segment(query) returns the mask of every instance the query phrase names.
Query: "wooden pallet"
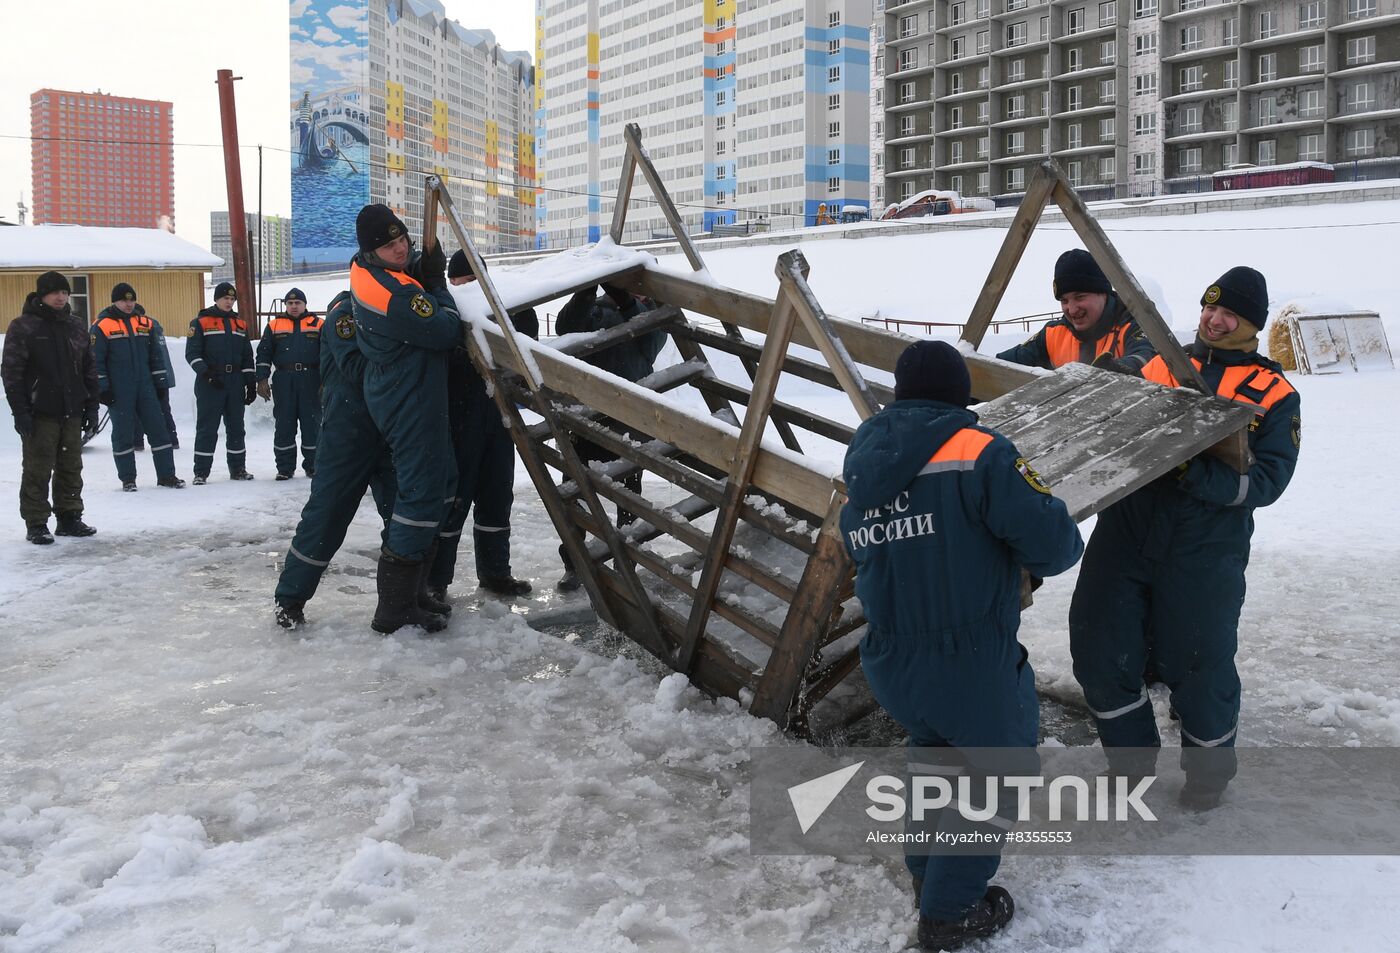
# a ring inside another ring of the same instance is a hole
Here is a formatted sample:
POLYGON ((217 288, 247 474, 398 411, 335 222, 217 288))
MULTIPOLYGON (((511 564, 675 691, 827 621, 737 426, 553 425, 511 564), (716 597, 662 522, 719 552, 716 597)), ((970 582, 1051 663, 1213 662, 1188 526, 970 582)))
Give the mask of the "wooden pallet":
MULTIPOLYGON (((547 262, 508 277, 505 297, 472 244, 440 180, 428 176, 427 236, 434 234, 439 204, 477 274, 465 343, 510 425, 516 446, 600 617, 708 692, 738 698, 755 714, 801 732, 812 706, 855 672, 864 618, 853 592, 853 568, 837 529, 844 490, 832 464, 802 452, 811 435, 848 444, 857 423, 893 399, 888 387, 867 383, 863 368, 889 372, 913 338, 826 316, 807 283, 808 265, 796 250, 777 258, 778 295, 774 300, 717 286, 709 277, 646 153, 636 126, 627 127, 627 150, 611 230, 612 241, 553 270, 547 262), (603 281, 627 287, 660 305, 619 327, 546 347, 515 335, 506 314, 603 281), (695 273, 661 271, 647 256, 617 247, 636 169, 641 170, 695 273), (579 360, 654 330, 668 334, 683 360, 634 384, 601 372, 579 360), (850 412, 831 416, 775 399, 784 375, 843 393, 850 412), (618 455, 614 463, 585 467, 574 440, 588 440, 618 455), (748 380, 724 380, 709 359, 717 353, 737 358, 748 380), (641 495, 627 489, 622 478, 641 470, 647 475, 641 495), (639 518, 623 530, 614 524, 613 509, 625 509, 639 518), (792 344, 816 350, 820 360, 789 353, 792 344), (521 406, 541 420, 527 425, 521 406), (763 440, 770 421, 776 440, 763 440), (695 317, 715 319, 718 331, 695 317)), ((1243 428, 1252 415, 1247 407, 1078 365, 1051 374, 972 354, 968 359, 984 422, 1007 432, 1081 520, 1243 428)))

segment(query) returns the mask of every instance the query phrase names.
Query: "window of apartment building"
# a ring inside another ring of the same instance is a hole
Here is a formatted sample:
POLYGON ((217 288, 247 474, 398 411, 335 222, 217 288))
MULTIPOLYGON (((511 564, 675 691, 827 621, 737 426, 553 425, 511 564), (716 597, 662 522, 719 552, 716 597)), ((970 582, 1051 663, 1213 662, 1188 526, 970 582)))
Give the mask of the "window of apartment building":
POLYGON ((1225 131, 1236 131, 1238 128, 1238 103, 1234 101, 1227 101, 1222 104, 1222 129, 1225 131))
POLYGON ((1347 110, 1351 113, 1367 112, 1373 109, 1375 105, 1374 83, 1370 81, 1355 82, 1347 88, 1346 97, 1347 110))
POLYGON ((1376 58, 1375 49, 1375 36, 1365 36, 1346 39, 1346 66, 1359 65, 1374 62, 1376 58))
POLYGON ((1009 47, 1024 45, 1027 41, 1027 21, 1019 21, 1009 25, 1007 29, 1006 45, 1009 47))
MULTIPOLYGON (((829 28, 835 28, 841 26, 841 13, 838 11, 829 12, 828 19, 828 24, 829 28)), ((723 5, 724 0, 719 0, 718 5, 723 5)))
POLYGON ((1178 172, 1186 174, 1200 172, 1202 151, 1200 147, 1189 147, 1178 150, 1178 172))
POLYGON ((1083 179, 1082 166, 1081 161, 1076 160, 1067 163, 1067 174, 1070 186, 1076 188, 1081 187, 1083 179))
POLYGON ((975 18, 984 19, 989 16, 989 12, 990 4, 989 0, 976 0, 975 7, 975 18))
POLYGON ((1024 117, 1026 108, 1025 97, 1022 93, 1014 96, 1007 97, 1006 102, 1006 119, 1018 119, 1024 117))
POLYGON ((1274 81, 1277 77, 1277 53, 1266 53, 1259 56, 1257 62, 1257 82, 1262 82, 1274 81))
POLYGON ((982 136, 977 139, 976 148, 976 159, 988 159, 990 152, 990 136, 982 136))
POLYGON ((1024 59, 1013 59, 1008 65, 1007 82, 1011 83, 1020 82, 1025 79, 1025 63, 1024 59))
POLYGON ((1049 16, 1042 16, 1039 22, 1039 34, 1038 38, 1043 41, 1050 39, 1049 16))
POLYGON ((1279 17, 1276 11, 1267 10, 1260 12, 1258 19, 1258 38, 1264 39, 1276 36, 1279 31, 1279 17))
POLYGON ((1156 157, 1155 153, 1138 153, 1133 156, 1133 173, 1137 175, 1150 175, 1155 174, 1156 168, 1156 157))
POLYGON ((914 182, 910 181, 906 181, 901 184, 901 198, 906 201, 914 196, 914 182))
POLYGON ((987 65, 978 68, 978 76, 977 89, 988 89, 990 85, 990 69, 987 65))
POLYGON ((839 121, 828 122, 828 138, 839 138, 841 134, 841 125, 839 121))
POLYGON ((956 95, 961 94, 963 90, 962 74, 958 73, 954 73, 949 76, 949 95, 956 95))
MULTIPOLYGON (((900 17, 898 25, 898 37, 903 40, 918 35, 918 15, 900 17)), ((955 18, 954 23, 958 21, 955 18)))
POLYGON ((899 93, 899 100, 900 104, 907 104, 915 101, 916 91, 916 84, 913 82, 905 82, 900 84, 899 93))
POLYGON ((963 175, 955 175, 950 177, 950 185, 952 190, 961 194, 963 189, 963 175))
POLYGON ((1302 90, 1299 94, 1299 117, 1304 118, 1314 118, 1322 116, 1324 111, 1322 95, 1322 90, 1317 88, 1302 90))
POLYGON ((899 136, 910 136, 915 134, 915 117, 910 115, 900 116, 899 136))
POLYGON ((1238 17, 1227 18, 1223 22, 1223 41, 1225 45, 1237 45, 1239 40, 1239 22, 1238 17))
POLYGON ((1184 67, 1179 70, 1179 92, 1183 93, 1196 91, 1203 88, 1203 67, 1199 65, 1184 67))
POLYGON ((1116 59, 1116 51, 1117 45, 1115 40, 1101 41, 1099 49, 1100 53, 1099 59, 1101 65, 1111 65, 1115 63, 1116 59))
POLYGON ((1116 0, 1108 0, 1099 4, 1099 27, 1111 25, 1116 23, 1116 0))
POLYGON ((715 97, 715 102, 717 106, 722 106, 726 104, 727 100, 727 91, 721 90, 716 92, 715 97))
POLYGON ((1374 129, 1361 129, 1349 130, 1346 135, 1345 146, 1347 157, 1359 157, 1371 155, 1374 151, 1374 129))
POLYGON ((1006 154, 1011 155, 1022 154, 1025 150, 1025 135, 1024 131, 1007 132, 1005 140, 1006 154))
POLYGON ((1376 0, 1347 0, 1347 10, 1346 15, 1348 20, 1355 20, 1376 16, 1377 6, 1376 0))
POLYGON ((1230 142, 1222 145, 1222 166, 1226 168, 1239 164, 1239 148, 1238 143, 1230 142))
POLYGON ((1158 85, 1156 72, 1138 74, 1135 78, 1134 91, 1134 96, 1156 96, 1158 85))
POLYGON ((1323 69, 1324 47, 1320 44, 1302 47, 1299 52, 1299 73, 1321 72, 1323 69))
POLYGON ((976 50, 979 55, 987 53, 990 47, 989 32, 984 30, 976 33, 976 50))
POLYGON ((1191 25, 1181 29, 1180 36, 1181 51, 1185 52, 1200 49, 1202 45, 1202 35, 1200 25, 1191 25))
POLYGON ((1154 113, 1140 114, 1134 117, 1134 136, 1142 136, 1155 134, 1157 130, 1157 117, 1155 111, 1154 113))
MULTIPOLYGON (((839 83, 841 80, 841 66, 832 66, 828 68, 828 83, 839 83)), ((915 61, 914 65, 917 65, 917 58, 915 55, 915 61)), ((917 54, 917 50, 909 51, 917 54)))
POLYGON ((841 97, 839 93, 828 95, 828 110, 836 110, 840 109, 841 103, 841 97))
POLYGON ((833 38, 828 40, 828 55, 834 55, 840 52, 840 38, 833 38))
POLYGON ((831 166, 839 165, 841 160, 840 158, 841 154, 839 149, 828 149, 828 165, 831 166))
POLYGON ((965 1, 952 4, 950 11, 950 26, 958 26, 965 22, 967 18, 967 10, 965 1))
POLYGON ((1298 137, 1298 161, 1322 161, 1323 157, 1321 134, 1309 134, 1298 137))
POLYGON ((963 143, 954 141, 950 146, 949 160, 951 164, 959 164, 963 162, 963 143))
POLYGON ((714 149, 715 155, 724 155, 727 151, 727 145, 726 141, 722 139, 715 140, 714 149))
POLYGON ((1278 113, 1276 96, 1261 96, 1258 101, 1256 113, 1257 117, 1256 125, 1271 125, 1278 122, 1278 113))
POLYGON ((952 106, 949 111, 949 129, 960 129, 963 125, 963 106, 952 106))
POLYGON ((990 108, 990 102, 985 100, 977 103, 977 124, 984 125, 989 122, 990 108))
POLYGON ((1009 192, 1015 192, 1024 191, 1024 180, 1025 170, 1022 168, 1007 169, 1006 180, 1006 187, 1009 192))
POLYGON ((977 173, 977 194, 981 195, 985 195, 989 194, 990 184, 990 173, 986 171, 977 173))
POLYGON ((1066 51, 1066 69, 1070 72, 1074 72, 1083 68, 1083 51, 1076 48, 1072 48, 1066 51))
POLYGON ((1099 179, 1103 182, 1113 182, 1116 176, 1116 162, 1115 157, 1109 157, 1099 158, 1098 163, 1099 179))
POLYGON ((1100 105, 1111 104, 1115 102, 1116 96, 1116 79, 1104 79, 1099 81, 1099 101, 1100 105))
POLYGON ((1201 131, 1202 125, 1202 107, 1198 105, 1188 105, 1181 108, 1179 115, 1179 132, 1186 134, 1197 133, 1201 131))
POLYGON ((962 58, 966 55, 966 37, 956 37, 951 40, 950 57, 953 60, 958 60, 962 58))
POLYGON ((1134 19, 1141 19, 1156 16, 1158 12, 1158 0, 1134 0, 1134 19))
POLYGON ((1153 34, 1140 34, 1134 38, 1134 55, 1139 56, 1156 54, 1157 48, 1157 36, 1154 32, 1153 34))
POLYGON ((1224 82, 1225 88, 1236 88, 1239 83, 1239 65, 1238 60, 1232 59, 1224 61, 1224 82))
POLYGON ((1068 21, 1067 32, 1072 35, 1082 32, 1086 29, 1086 17, 1084 8, 1079 8, 1068 11, 1068 21))
POLYGON ((716 167, 716 179, 727 179, 727 166, 723 164, 718 164, 716 167))
POLYGON ((1115 138, 1115 132, 1116 124, 1114 118, 1107 118, 1099 120, 1099 134, 1100 142, 1112 142, 1115 138))
POLYGON ((1071 111, 1080 109, 1083 105, 1082 96, 1082 87, 1078 86, 1074 86, 1067 89, 1067 93, 1066 108, 1071 111))
POLYGON ((1048 116, 1050 112, 1050 93, 1048 89, 1041 93, 1041 109, 1039 115, 1044 116, 1048 116))
POLYGON ((916 155, 916 150, 912 147, 905 147, 900 150, 900 169, 915 169, 916 155))
POLYGON ((1276 140, 1270 139, 1257 141, 1256 148, 1256 164, 1261 165, 1273 165, 1276 161, 1277 150, 1276 147, 1276 140))
POLYGON ((1082 125, 1078 123, 1074 123, 1067 126, 1066 131, 1066 136, 1067 148, 1072 149, 1076 149, 1081 148, 1083 144, 1082 135, 1082 125))
POLYGON ((841 179, 838 177, 830 177, 828 180, 828 193, 839 193, 841 190, 841 179))
POLYGON ((1309 0, 1299 4, 1299 29, 1306 29, 1318 28, 1324 26, 1326 14, 1324 0, 1309 0))

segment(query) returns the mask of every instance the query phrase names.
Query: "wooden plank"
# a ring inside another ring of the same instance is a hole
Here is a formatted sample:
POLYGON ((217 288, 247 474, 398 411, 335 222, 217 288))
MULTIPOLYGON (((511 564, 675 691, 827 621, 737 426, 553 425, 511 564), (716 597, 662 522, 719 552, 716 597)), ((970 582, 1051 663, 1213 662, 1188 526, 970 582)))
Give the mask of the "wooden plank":
POLYGON ((677 309, 667 305, 640 314, 616 326, 556 344, 554 348, 558 352, 582 359, 620 345, 684 319, 683 314, 677 309))
MULTIPOLYGON (((1057 435, 1072 439, 1077 435, 1077 431, 1110 414, 1103 402, 1121 391, 1119 384, 1128 384, 1128 378, 1105 371, 1081 377, 1078 386, 1060 395, 1057 399, 1038 408, 1034 413, 1023 416, 998 430, 1020 447, 1023 442, 1029 447, 1039 448, 1053 445, 1058 439, 1057 435)), ((1022 448, 1028 455, 1033 452, 1022 448)))
POLYGON ((975 350, 980 345, 1054 189, 1056 179, 1052 171, 1048 175, 1043 164, 1033 175, 991 268, 987 279, 961 334, 961 340, 968 342, 975 350))
POLYGON ((559 299, 568 298, 580 291, 587 289, 595 289, 602 283, 616 284, 620 286, 625 286, 633 282, 643 269, 640 265, 630 264, 609 275, 572 284, 562 289, 556 287, 515 303, 509 308, 512 315, 527 308, 533 308, 559 299))
POLYGON ((1045 374, 986 404, 979 409, 979 418, 984 425, 1005 433, 1015 426, 1023 426, 1025 419, 1081 385, 1083 378, 1075 369, 1088 367, 1088 365, 1070 364, 1051 374, 1045 374))
POLYGON ((703 271, 705 266, 686 229, 666 189, 642 144, 640 125, 628 122, 624 130, 624 138, 627 153, 641 170, 677 241, 691 266, 693 271, 703 271))
POLYGON ((725 496, 718 513, 711 538, 711 548, 706 558, 678 658, 678 670, 687 671, 710 612, 715 608, 715 598, 723 570, 724 556, 731 546, 741 504, 753 476, 770 407, 782 372, 782 359, 798 318, 790 301, 778 299, 763 353, 759 363, 752 393, 725 488, 725 496))
POLYGON ((635 177, 636 159, 629 148, 624 153, 617 194, 616 194, 610 231, 610 235, 614 243, 618 245, 623 244, 623 235, 625 223, 628 212, 631 192, 635 177))
MULTIPOLYGON (((757 677, 751 665, 734 655, 727 645, 714 640, 704 639, 697 653, 693 673, 693 682, 703 690, 712 694, 721 694, 739 700, 742 690, 752 690, 757 677)), ((657 606, 658 615, 669 636, 678 642, 686 621, 666 604, 662 603, 657 606)))
MULTIPOLYGON (((788 403, 775 400, 769 412, 773 420, 781 420, 828 439, 848 445, 854 434, 854 428, 808 412, 788 403)), ((712 393, 746 406, 751 394, 741 387, 715 377, 701 377, 693 383, 703 393, 712 393)))
MULTIPOLYGON (((696 360, 668 366, 634 382, 639 386, 658 393, 665 393, 695 381, 710 372, 709 366, 701 360, 696 360)), ((550 424, 546 421, 528 427, 529 435, 534 439, 548 439, 552 434, 550 424)), ((570 399, 565 395, 560 395, 549 388, 544 388, 550 392, 556 414, 570 403, 570 399)), ((515 392, 519 394, 528 402, 529 395, 516 388, 515 392)), ((590 418, 602 416, 601 412, 590 412, 590 418)))
POLYGON ((794 250, 779 255, 776 270, 781 289, 797 312, 800 323, 814 340, 863 422, 881 409, 866 384, 864 378, 813 294, 806 280, 810 269, 800 251, 794 250))
POLYGON ((1053 163, 1047 160, 1039 166, 1035 175, 1055 179, 1053 196, 1067 219, 1105 273, 1116 292, 1178 381, 1205 394, 1212 393, 1158 312, 1155 304, 1142 288, 1093 216, 1053 163))
POLYGON ((805 689, 805 700, 810 706, 820 700, 858 668, 860 663, 859 645, 852 647, 831 663, 813 673, 805 689))
MULTIPOLYGON (((580 403, 620 421, 623 425, 673 444, 684 446, 687 453, 727 472, 738 448, 738 436, 716 422, 680 412, 676 406, 618 378, 597 374, 544 347, 531 350, 545 384, 555 391, 570 395, 570 403, 580 403)), ((820 471, 815 464, 761 448, 753 474, 753 486, 808 512, 824 513, 837 486, 831 474, 820 471)), ((507 356, 498 327, 481 328, 493 352, 507 356)))
POLYGON ((833 501, 818 537, 817 549, 806 565, 796 598, 792 600, 776 645, 761 676, 750 711, 757 716, 771 718, 781 727, 787 727, 809 666, 838 606, 836 597, 843 583, 854 574, 854 568, 839 533, 840 501, 833 501))

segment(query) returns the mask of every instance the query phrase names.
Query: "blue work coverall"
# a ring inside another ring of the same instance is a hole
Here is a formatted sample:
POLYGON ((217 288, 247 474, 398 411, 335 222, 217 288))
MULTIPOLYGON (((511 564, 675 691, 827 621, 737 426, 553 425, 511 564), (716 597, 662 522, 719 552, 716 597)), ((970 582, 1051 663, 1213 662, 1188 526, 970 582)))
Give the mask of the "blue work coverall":
MULTIPOLYGON (((862 424, 852 439, 843 467, 849 495, 839 520, 845 544, 856 565, 856 591, 870 625, 860 646, 861 664, 877 700, 909 732, 912 766, 918 749, 1013 749, 1007 762, 1016 773, 1035 774, 1039 709, 1027 651, 1019 643, 1021 570, 1043 578, 1067 570, 1080 557, 1084 545, 1073 519, 1006 438, 979 426, 974 412, 932 399, 895 401, 862 424)), ((909 871, 922 883, 920 914, 932 920, 956 919, 981 899, 1000 862, 1000 854, 953 855, 907 856, 909 871)), ((956 826, 964 823, 949 812, 941 823, 956 826)), ((969 773, 1004 773, 966 764, 969 773)))
POLYGON ((227 462, 231 474, 245 470, 246 450, 244 421, 246 384, 255 382, 254 356, 245 321, 232 311, 226 312, 212 306, 202 310, 191 323, 191 331, 185 346, 186 360, 195 372, 196 434, 193 455, 193 471, 196 476, 208 476, 212 467, 221 421, 225 429, 227 462))
POLYGON ((274 596, 279 603, 303 604, 311 599, 327 566, 340 547, 368 487, 386 528, 382 541, 387 542, 387 527, 396 490, 390 449, 371 418, 362 392, 366 361, 357 344, 350 291, 341 292, 331 303, 321 337, 319 357, 322 384, 321 449, 308 498, 287 555, 274 596))
POLYGON ((365 401, 373 421, 391 448, 398 487, 385 546, 390 553, 409 562, 421 561, 434 541, 455 494, 456 471, 448 418, 448 356, 462 342, 463 327, 453 299, 445 288, 428 291, 410 274, 363 262, 361 253, 352 258, 350 278, 358 347, 367 360, 364 384, 365 401))
MULTIPOLYGON (((1172 704, 1181 719, 1182 765, 1189 779, 1206 788, 1223 789, 1237 769, 1233 752, 1238 727, 1241 687, 1234 660, 1255 508, 1276 502, 1291 479, 1300 449, 1300 398, 1275 363, 1255 352, 1215 350, 1197 339, 1190 357, 1216 395, 1260 407, 1247 435, 1255 460, 1244 475, 1214 457, 1201 455, 1101 512, 1092 534, 1072 600, 1069 621, 1074 671, 1096 720, 1110 763, 1122 774, 1151 774, 1156 762, 1139 752, 1115 758, 1113 748, 1156 749, 1161 741, 1143 675, 1150 669, 1170 687, 1172 704)), ((1144 368, 1144 378, 1169 386, 1179 386, 1160 357, 1144 368)))
POLYGON ((100 393, 111 395, 109 412, 113 454, 119 479, 124 483, 136 481, 135 440, 139 429, 149 438, 152 457, 158 479, 169 479, 175 476, 172 443, 157 393, 158 389, 167 387, 167 372, 163 355, 163 340, 156 337, 153 319, 143 315, 125 314, 114 304, 100 313, 90 330, 100 393))
POLYGON ((298 426, 301 434, 302 466, 308 474, 314 474, 319 429, 321 422, 321 342, 323 319, 307 312, 298 319, 283 315, 269 321, 257 349, 257 379, 261 381, 270 377, 275 425, 274 436, 274 453, 278 474, 290 475, 295 471, 298 426))

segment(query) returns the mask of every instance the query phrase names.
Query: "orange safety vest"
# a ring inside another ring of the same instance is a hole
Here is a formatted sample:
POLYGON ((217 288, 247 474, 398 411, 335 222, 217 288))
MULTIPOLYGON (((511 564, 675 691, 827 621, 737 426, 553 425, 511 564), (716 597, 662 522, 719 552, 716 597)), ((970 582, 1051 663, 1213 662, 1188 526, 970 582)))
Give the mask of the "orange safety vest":
POLYGON ((149 317, 133 314, 121 319, 108 316, 100 320, 97 326, 108 339, 123 338, 128 336, 126 321, 130 321, 131 335, 144 336, 151 334, 152 321, 149 317))
MULTIPOLYGON (((219 333, 224 333, 224 321, 230 319, 218 316, 202 316, 198 318, 200 329, 204 334, 219 333)), ((246 336, 247 330, 246 322, 242 319, 234 316, 231 321, 234 334, 246 336)))
POLYGON ((993 440, 993 435, 971 428, 964 428, 947 440, 930 459, 921 474, 949 470, 971 469, 982 452, 993 440))
POLYGON ((1090 363, 1107 352, 1116 359, 1124 356, 1130 322, 1124 322, 1114 327, 1106 334, 1091 344, 1095 351, 1086 362, 1083 358, 1083 350, 1090 345, 1079 340, 1068 325, 1052 325, 1045 328, 1045 344, 1051 367, 1057 368, 1066 364, 1078 362, 1090 363))
MULTIPOLYGON (((297 328, 297 322, 287 316, 281 316, 270 319, 267 328, 268 333, 279 335, 292 333, 297 328)), ((323 319, 314 315, 307 314, 300 319, 300 328, 303 333, 315 332, 319 333, 323 324, 323 319)))
MULTIPOLYGON (((1248 364, 1230 366, 1225 369, 1216 391, 1218 396, 1260 407, 1259 416, 1271 409, 1278 401, 1295 392, 1293 387, 1281 374, 1261 365, 1248 364)), ((1157 356, 1143 368, 1143 378, 1170 387, 1180 387, 1179 383, 1162 357, 1157 356)), ((1190 357, 1198 372, 1203 366, 1200 358, 1190 357)))

